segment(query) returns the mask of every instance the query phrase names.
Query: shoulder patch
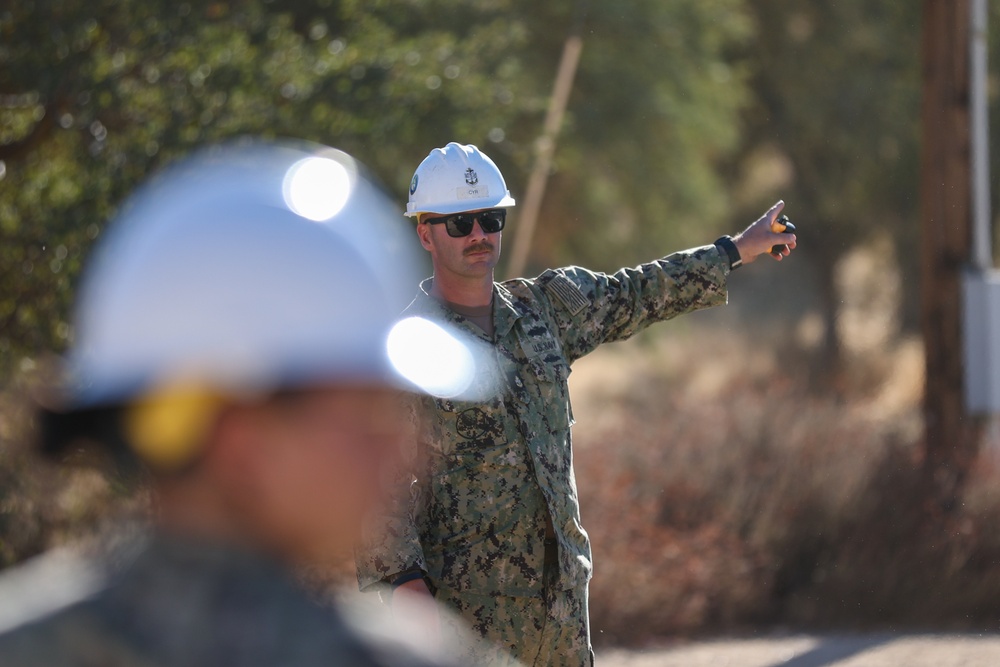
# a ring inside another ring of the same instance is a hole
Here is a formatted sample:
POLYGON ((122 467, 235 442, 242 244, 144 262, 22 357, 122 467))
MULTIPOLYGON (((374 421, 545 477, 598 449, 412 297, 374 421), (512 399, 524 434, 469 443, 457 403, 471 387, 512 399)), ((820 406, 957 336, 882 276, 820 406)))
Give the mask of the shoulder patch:
POLYGON ((561 273, 554 273, 551 278, 546 282, 545 289, 555 297, 565 306, 572 316, 576 316, 589 307, 591 303, 583 293, 578 286, 561 273))

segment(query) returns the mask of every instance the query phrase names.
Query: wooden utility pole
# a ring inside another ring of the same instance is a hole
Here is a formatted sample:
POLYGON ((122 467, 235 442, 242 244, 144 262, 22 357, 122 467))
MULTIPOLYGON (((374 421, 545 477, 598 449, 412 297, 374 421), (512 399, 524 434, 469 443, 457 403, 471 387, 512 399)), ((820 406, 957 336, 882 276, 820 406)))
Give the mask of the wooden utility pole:
POLYGON ((955 504, 967 474, 977 454, 983 428, 982 420, 965 413, 962 314, 962 275, 972 256, 972 209, 971 204, 969 76, 970 56, 970 0, 923 0, 922 77, 921 248, 921 321, 926 357, 926 384, 924 400, 926 473, 930 491, 946 510, 955 504))
POLYGON ((529 178, 523 210, 518 219, 518 227, 514 240, 514 248, 508 268, 508 277, 518 277, 522 275, 526 267, 555 149, 556 141, 560 130, 581 54, 583 42, 577 29, 566 40, 555 80, 553 91, 541 135, 536 143, 536 156, 535 163, 529 178))

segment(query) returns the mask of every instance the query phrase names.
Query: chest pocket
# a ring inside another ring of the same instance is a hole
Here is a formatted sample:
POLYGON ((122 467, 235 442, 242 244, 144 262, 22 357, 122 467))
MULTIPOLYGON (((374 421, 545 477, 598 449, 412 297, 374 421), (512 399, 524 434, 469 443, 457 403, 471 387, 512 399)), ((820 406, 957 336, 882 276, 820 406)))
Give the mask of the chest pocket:
POLYGON ((515 391, 514 396, 523 425, 534 431, 541 429, 557 432, 568 429, 573 422, 568 389, 569 365, 561 360, 549 363, 536 359, 530 359, 522 368, 514 382, 521 382, 520 391, 515 391))
POLYGON ((463 460, 471 455, 505 447, 509 441, 506 427, 506 411, 501 400, 495 400, 485 403, 457 402, 435 399, 434 420, 427 439, 432 445, 431 457, 439 459, 436 466, 440 471, 466 464, 463 460))

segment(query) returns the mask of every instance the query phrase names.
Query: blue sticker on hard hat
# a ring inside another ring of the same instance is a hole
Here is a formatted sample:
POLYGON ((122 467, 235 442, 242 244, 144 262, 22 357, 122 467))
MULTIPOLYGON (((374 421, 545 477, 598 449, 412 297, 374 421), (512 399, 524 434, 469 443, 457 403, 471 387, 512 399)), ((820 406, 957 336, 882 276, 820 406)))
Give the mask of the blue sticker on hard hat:
POLYGON ((465 172, 465 179, 466 183, 470 185, 474 185, 478 183, 478 176, 475 170, 468 168, 465 172))
POLYGON ((409 192, 412 196, 414 194, 417 188, 418 184, 418 175, 415 173, 411 181, 409 192))

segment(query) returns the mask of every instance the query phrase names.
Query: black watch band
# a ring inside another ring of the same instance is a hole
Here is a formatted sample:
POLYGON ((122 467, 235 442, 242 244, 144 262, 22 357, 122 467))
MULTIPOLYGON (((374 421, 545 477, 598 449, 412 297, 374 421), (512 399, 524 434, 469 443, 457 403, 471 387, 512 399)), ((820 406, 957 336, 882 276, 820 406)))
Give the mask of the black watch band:
POLYGON ((398 575, 392 580, 391 585, 392 589, 394 590, 406 583, 420 579, 424 579, 425 573, 419 569, 412 570, 409 570, 398 575))
POLYGON ((713 243, 729 258, 730 264, 730 269, 734 270, 740 267, 743 263, 738 249, 730 236, 726 235, 719 238, 713 243))

